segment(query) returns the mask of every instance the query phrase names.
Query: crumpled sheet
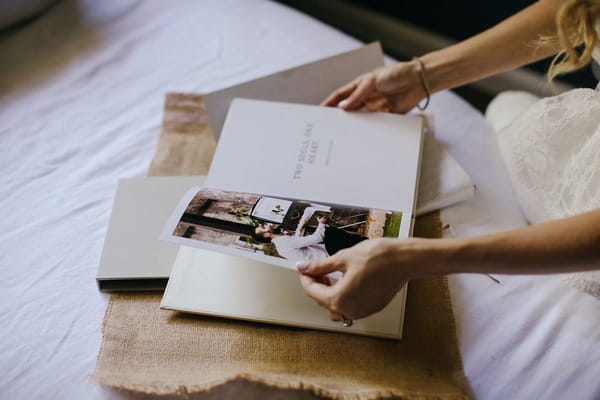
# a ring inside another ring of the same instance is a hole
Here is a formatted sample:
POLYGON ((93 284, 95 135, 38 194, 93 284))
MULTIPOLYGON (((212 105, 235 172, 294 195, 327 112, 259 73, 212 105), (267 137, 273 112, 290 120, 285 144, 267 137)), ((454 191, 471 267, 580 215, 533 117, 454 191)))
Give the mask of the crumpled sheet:
MULTIPOLYGON (((0 34, 0 262, 0 392, 3 398, 121 398, 125 395, 93 384, 90 380, 101 339, 101 323, 108 296, 97 291, 95 277, 118 179, 145 175, 158 137, 165 92, 207 92, 357 47, 360 43, 302 14, 276 3, 255 0, 183 1, 172 3, 138 0, 58 1, 47 13, 16 31, 0 34)), ((600 310, 596 300, 567 287, 554 277, 499 277, 501 284, 479 275, 451 277, 451 288, 465 370, 478 399, 530 398, 600 398, 600 329, 600 310)), ((435 113, 436 134, 475 181, 477 188, 474 199, 443 211, 443 218, 457 235, 480 234, 524 225, 489 130, 481 115, 449 91, 433 96, 429 111, 435 113)))

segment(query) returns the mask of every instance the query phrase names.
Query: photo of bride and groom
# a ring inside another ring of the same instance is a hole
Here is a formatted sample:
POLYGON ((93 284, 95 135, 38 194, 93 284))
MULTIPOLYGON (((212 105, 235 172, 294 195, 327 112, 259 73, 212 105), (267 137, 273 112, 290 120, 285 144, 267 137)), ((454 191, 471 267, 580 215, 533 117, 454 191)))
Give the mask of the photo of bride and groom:
POLYGON ((289 266, 301 261, 312 261, 324 259, 367 239, 381 237, 398 237, 402 214, 397 212, 273 197, 247 193, 232 192, 212 189, 200 189, 193 196, 185 208, 179 212, 180 217, 171 231, 178 243, 243 256, 250 256, 255 259, 262 257, 269 263, 289 266))
POLYGON ((257 241, 271 242, 280 256, 294 262, 321 260, 336 253, 341 250, 352 246, 368 238, 359 234, 348 233, 344 229, 328 225, 328 220, 332 210, 330 206, 311 204, 303 210, 304 211, 293 233, 282 229, 279 225, 271 223, 263 223, 256 227, 253 236, 257 241), (316 214, 317 228, 311 234, 304 234, 305 228, 308 222, 316 214))

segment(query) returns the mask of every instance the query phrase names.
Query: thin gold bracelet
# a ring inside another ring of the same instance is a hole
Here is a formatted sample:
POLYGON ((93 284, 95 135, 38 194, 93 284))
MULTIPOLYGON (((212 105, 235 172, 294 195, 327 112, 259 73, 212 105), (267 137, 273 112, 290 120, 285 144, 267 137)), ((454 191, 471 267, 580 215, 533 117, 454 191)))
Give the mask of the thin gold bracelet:
POLYGON ((417 108, 422 111, 424 111, 428 106, 430 102, 430 98, 431 96, 429 86, 425 77, 425 67, 423 62, 417 57, 413 57, 412 60, 417 62, 419 65, 419 70, 421 82, 424 90, 426 94, 426 101, 424 107, 417 103, 417 108))

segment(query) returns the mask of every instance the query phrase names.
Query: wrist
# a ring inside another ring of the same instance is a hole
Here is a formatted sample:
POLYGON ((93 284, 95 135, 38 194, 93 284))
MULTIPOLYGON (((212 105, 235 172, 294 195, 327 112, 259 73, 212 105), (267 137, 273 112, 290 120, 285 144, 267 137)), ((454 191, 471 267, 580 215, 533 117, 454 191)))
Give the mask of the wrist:
POLYGON ((405 241, 396 241, 392 246, 391 252, 398 264, 407 265, 412 265, 411 278, 422 278, 445 275, 461 272, 465 261, 464 255, 467 244, 464 240, 458 239, 430 239, 415 238, 405 241))
POLYGON ((420 56, 420 60, 424 63, 425 74, 431 93, 435 93, 446 89, 450 89, 470 81, 465 75, 469 65, 462 65, 464 64, 459 57, 455 57, 455 54, 447 49, 443 49, 420 56))
POLYGON ((431 92, 426 75, 426 69, 424 64, 422 60, 417 57, 413 57, 412 62, 416 63, 416 67, 418 70, 419 80, 421 84, 421 87, 425 100, 424 106, 419 103, 416 106, 419 110, 424 111, 428 107, 430 100, 431 96, 431 92))

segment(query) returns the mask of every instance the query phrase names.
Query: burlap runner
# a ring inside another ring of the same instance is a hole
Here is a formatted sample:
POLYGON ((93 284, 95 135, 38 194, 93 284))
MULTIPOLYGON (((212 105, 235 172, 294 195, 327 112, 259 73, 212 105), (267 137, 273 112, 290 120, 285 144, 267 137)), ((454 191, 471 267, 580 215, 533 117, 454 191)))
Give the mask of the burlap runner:
MULTIPOLYGON (((184 394, 188 396, 207 398, 312 398, 322 396, 337 399, 373 399, 382 397, 460 399, 469 397, 458 348, 448 288, 444 278, 411 281, 408 293, 403 341, 386 340, 189 315, 159 310, 160 294, 117 294, 111 296, 104 320, 104 335, 94 378, 101 384, 121 389, 154 394, 184 394)), ((200 96, 172 94, 167 97, 163 129, 150 170, 151 175, 189 175, 206 173, 215 147, 200 96)), ((425 237, 441 237, 440 213, 431 213, 417 220, 414 235, 425 237)))

